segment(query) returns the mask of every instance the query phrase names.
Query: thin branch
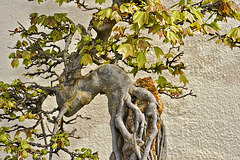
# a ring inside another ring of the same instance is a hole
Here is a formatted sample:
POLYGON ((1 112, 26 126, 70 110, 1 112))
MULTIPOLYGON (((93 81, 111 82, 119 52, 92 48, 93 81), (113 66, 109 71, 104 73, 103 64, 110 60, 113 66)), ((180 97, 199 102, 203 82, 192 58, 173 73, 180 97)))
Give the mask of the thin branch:
POLYGON ((102 9, 99 7, 87 7, 89 6, 85 4, 85 0, 83 0, 82 4, 80 1, 81 0, 77 0, 75 3, 77 4, 79 8, 83 7, 86 11, 92 10, 96 10, 100 11, 102 9))
POLYGON ((186 94, 180 96, 173 94, 169 94, 169 93, 158 90, 159 94, 164 94, 168 96, 173 99, 179 99, 183 98, 187 96, 191 96, 196 97, 198 96, 194 94, 193 93, 191 89, 190 92, 186 94))
POLYGON ((5 132, 9 133, 10 133, 10 132, 18 130, 18 131, 22 131, 30 129, 34 129, 40 124, 41 120, 42 119, 37 119, 39 120, 35 123, 36 124, 30 127, 26 127, 22 125, 19 125, 17 124, 9 128, 13 128, 12 129, 5 132))
POLYGON ((82 115, 77 115, 76 117, 67 121, 63 121, 63 123, 67 124, 65 125, 72 124, 77 123, 72 121, 74 121, 78 118, 80 117, 80 118, 88 120, 92 118, 86 117, 82 117, 82 115))
MULTIPOLYGON (((47 145, 47 138, 45 130, 45 127, 43 121, 42 114, 41 113, 39 114, 41 121, 41 123, 42 133, 45 145, 47 145)), ((47 148, 48 147, 44 148, 47 149, 47 148)))
POLYGON ((172 63, 174 63, 178 61, 177 58, 179 58, 183 56, 184 52, 182 52, 178 54, 174 57, 173 58, 170 62, 169 59, 167 59, 166 64, 166 66, 168 66, 172 68, 174 68, 174 66, 172 66, 172 63))

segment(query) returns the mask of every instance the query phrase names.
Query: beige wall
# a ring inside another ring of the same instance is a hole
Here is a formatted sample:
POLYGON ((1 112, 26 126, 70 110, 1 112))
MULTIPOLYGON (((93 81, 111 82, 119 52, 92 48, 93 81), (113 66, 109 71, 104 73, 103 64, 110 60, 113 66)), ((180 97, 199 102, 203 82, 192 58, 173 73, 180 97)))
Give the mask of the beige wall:
MULTIPOLYGON (((231 50, 223 45, 216 45, 214 41, 206 41, 201 34, 197 34, 192 38, 186 39, 183 49, 185 53, 184 57, 187 67, 186 74, 190 82, 189 89, 193 89, 194 93, 199 97, 189 97, 179 100, 173 100, 167 97, 162 96, 163 101, 165 106, 163 116, 167 130, 168 148, 168 160, 208 160, 212 159, 221 160, 240 160, 240 154, 240 85, 240 49, 231 50)), ((90 16, 85 14, 77 9, 75 5, 58 7, 58 5, 54 4, 50 1, 39 6, 35 3, 30 3, 25 0, 0 0, 0 45, 1 49, 0 70, 0 79, 6 82, 10 82, 14 79, 20 77, 24 68, 12 69, 7 55, 12 52, 7 46, 12 47, 16 42, 17 37, 10 37, 7 29, 13 29, 18 25, 17 21, 28 26, 28 15, 33 12, 38 12, 41 14, 52 14, 56 12, 68 12, 70 17, 76 23, 82 23, 87 24, 90 16)), ((107 99, 104 95, 96 97, 98 98, 78 113, 84 116, 91 117, 91 120, 83 120, 79 119, 79 123, 75 126, 78 131, 78 135, 84 138, 77 141, 72 142, 75 146, 91 148, 94 151, 99 151, 100 156, 100 160, 106 160, 110 154, 111 150, 111 135, 109 127, 109 117, 107 109, 107 99)), ((45 107, 49 108, 55 105, 51 102, 46 102, 45 107)), ((230 20, 228 25, 237 26, 238 24, 230 20)), ((240 5, 240 1, 236 0, 237 4, 240 5)), ((61 156, 60 159, 65 159, 61 156)))

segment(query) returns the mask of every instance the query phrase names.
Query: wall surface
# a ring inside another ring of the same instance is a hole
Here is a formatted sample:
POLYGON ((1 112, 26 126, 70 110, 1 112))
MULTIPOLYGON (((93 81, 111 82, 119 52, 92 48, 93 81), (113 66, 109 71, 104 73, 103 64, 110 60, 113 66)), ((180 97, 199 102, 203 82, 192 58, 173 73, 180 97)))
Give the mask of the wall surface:
MULTIPOLYGON (((179 100, 173 100, 167 97, 162 96, 165 108, 162 116, 165 122, 167 131, 168 147, 168 160, 175 160, 239 160, 240 158, 240 75, 240 49, 231 50, 227 47, 222 45, 216 45, 214 41, 208 41, 199 33, 194 36, 185 40, 185 44, 183 48, 185 54, 183 58, 187 66, 186 74, 190 82, 189 87, 197 94, 197 98, 189 97, 179 100)), ((28 17, 30 13, 37 12, 41 14, 52 14, 56 12, 67 12, 69 17, 76 23, 80 23, 87 24, 91 15, 78 10, 75 5, 64 5, 60 7, 51 0, 40 5, 35 2, 30 3, 25 0, 0 0, 0 46, 1 50, 0 67, 0 80, 11 83, 13 79, 21 77, 24 69, 20 67, 17 69, 12 69, 7 56, 13 51, 7 47, 15 45, 17 37, 13 37, 9 36, 8 30, 18 27, 17 20, 24 25, 29 26, 29 22, 28 17)), ((78 113, 86 117, 90 117, 90 120, 79 120, 79 123, 75 126, 78 132, 77 134, 83 138, 77 141, 72 142, 74 146, 90 148, 94 151, 99 151, 100 160, 107 160, 111 152, 111 135, 109 125, 110 116, 108 115, 107 104, 107 98, 102 95, 96 97, 96 99, 78 113)), ((52 98, 43 105, 47 108, 55 107, 54 98, 52 98)), ((226 27, 229 28, 240 25, 230 19, 226 27)), ((173 1, 164 0, 164 4, 168 5, 173 4, 173 1)), ((236 0, 236 4, 240 5, 240 1, 236 0)), ((140 75, 137 77, 143 77, 147 75, 140 75)), ((29 81, 26 77, 22 80, 29 81)), ((68 159, 60 157, 59 159, 68 159)))

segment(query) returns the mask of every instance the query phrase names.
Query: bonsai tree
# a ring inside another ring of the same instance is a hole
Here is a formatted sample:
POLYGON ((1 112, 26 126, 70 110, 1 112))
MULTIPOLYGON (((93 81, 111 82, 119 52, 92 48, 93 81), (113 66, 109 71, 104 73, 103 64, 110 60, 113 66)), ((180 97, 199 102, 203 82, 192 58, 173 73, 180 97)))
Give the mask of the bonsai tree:
MULTIPOLYGON (((78 119, 77 111, 92 101, 97 94, 105 94, 108 98, 108 107, 111 118, 110 125, 112 136, 112 146, 113 150, 110 159, 136 159, 147 160, 166 159, 167 146, 165 128, 161 118, 163 106, 158 94, 164 94, 176 99, 188 96, 197 96, 186 88, 188 81, 183 71, 186 67, 181 59, 184 53, 181 49, 185 37, 192 36, 197 32, 208 35, 218 43, 222 43, 231 48, 240 46, 240 26, 235 26, 226 33, 221 32, 220 22, 232 18, 240 20, 240 9, 233 1, 221 0, 203 0, 196 2, 182 0, 168 9, 159 0, 147 1, 133 1, 113 0, 111 5, 106 8, 101 8, 101 4, 106 0, 95 0, 96 6, 91 8, 84 0, 55 0, 60 6, 64 3, 75 3, 78 8, 93 13, 92 18, 88 26, 77 24, 67 17, 67 13, 57 13, 49 15, 34 13, 30 14, 30 26, 23 26, 20 21, 16 29, 10 31, 12 35, 18 34, 22 38, 12 47, 15 51, 9 55, 12 67, 17 68, 21 61, 27 71, 23 75, 31 78, 39 76, 50 81, 48 86, 43 86, 34 82, 22 82, 19 78, 11 84, 0 82, 0 115, 2 123, 9 121, 13 125, 0 128, 0 147, 8 154, 4 159, 24 159, 32 155, 32 159, 52 159, 53 155, 62 151, 70 155, 71 159, 98 159, 98 155, 89 149, 83 148, 72 150, 68 148, 70 138, 76 138, 74 131, 70 132, 65 130, 65 126, 78 119), (150 77, 141 79, 134 83, 129 79, 128 74, 136 75, 139 71, 157 74, 159 78, 155 80, 157 87, 155 87, 154 82, 150 77), (49 96, 56 96, 57 106, 50 111, 43 110, 43 103, 49 96), (169 45, 167 52, 152 42, 157 39, 169 45), (82 70, 93 64, 98 67, 86 75, 82 75, 82 70), (69 50, 71 43, 76 35, 80 36, 74 50, 69 50), (180 82, 174 84, 167 77, 172 76, 180 82), (44 125, 44 121, 54 125, 52 129, 44 125), (65 121, 63 117, 73 117, 71 120, 65 121), (55 71, 63 66, 61 74, 55 71), (32 126, 24 125, 26 121, 30 121, 32 126), (37 128, 41 128, 40 132, 37 128)), ((45 0, 37 0, 40 5, 45 0)))

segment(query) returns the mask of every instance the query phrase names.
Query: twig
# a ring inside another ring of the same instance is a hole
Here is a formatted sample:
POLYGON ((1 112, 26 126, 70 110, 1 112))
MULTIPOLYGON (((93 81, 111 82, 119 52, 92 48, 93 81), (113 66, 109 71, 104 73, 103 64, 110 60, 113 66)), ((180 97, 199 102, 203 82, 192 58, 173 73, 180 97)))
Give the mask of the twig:
POLYGON ((172 95, 168 93, 158 90, 158 91, 160 94, 164 94, 168 96, 173 99, 179 99, 183 98, 187 96, 190 96, 197 97, 197 95, 193 94, 192 90, 188 93, 184 95, 180 96, 174 95, 172 95))
POLYGON ((74 122, 72 123, 71 122, 75 120, 79 117, 83 119, 87 119, 88 120, 92 118, 86 117, 82 117, 81 115, 77 115, 76 117, 67 121, 63 121, 63 123, 67 124, 74 124, 74 122))

